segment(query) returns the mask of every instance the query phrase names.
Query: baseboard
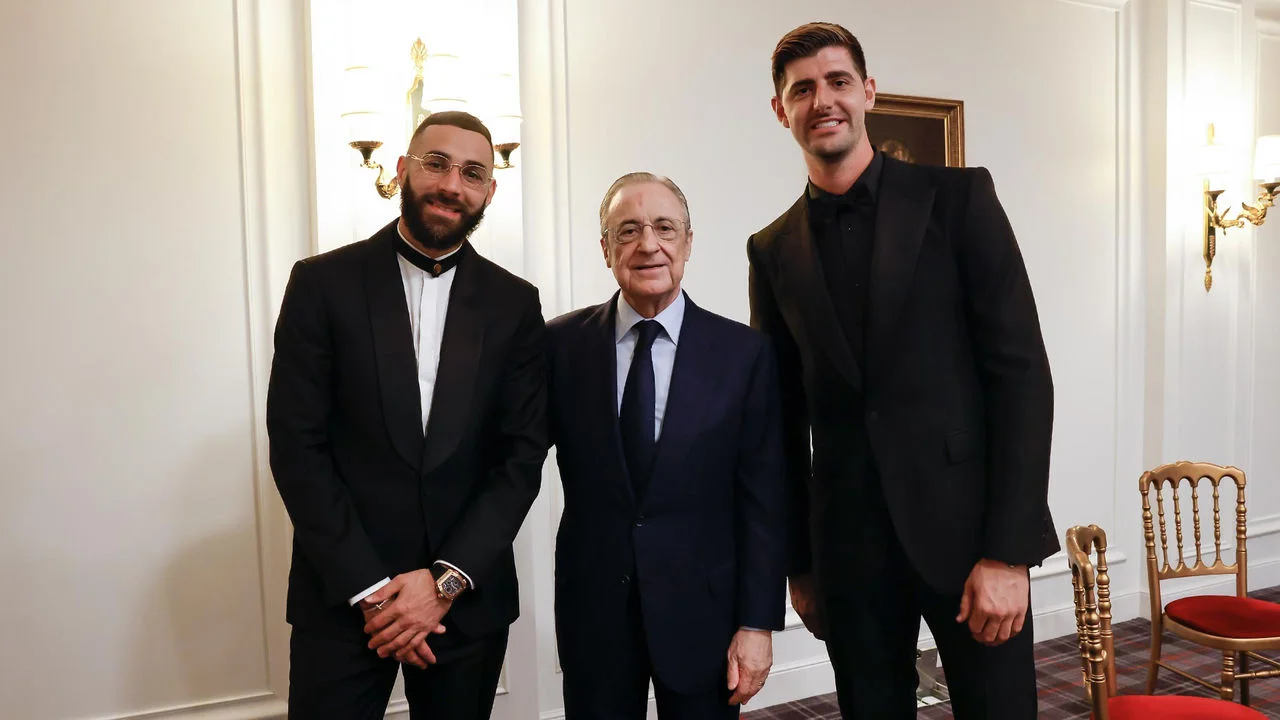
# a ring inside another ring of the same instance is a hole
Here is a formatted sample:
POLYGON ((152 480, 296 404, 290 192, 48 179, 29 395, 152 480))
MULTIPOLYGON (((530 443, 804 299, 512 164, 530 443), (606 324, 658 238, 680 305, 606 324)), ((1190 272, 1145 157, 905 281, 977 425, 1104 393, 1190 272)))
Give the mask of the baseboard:
POLYGON ((171 718, 181 718, 185 720, 284 720, 287 715, 287 701, 270 692, 262 692, 249 695, 167 708, 110 716, 109 720, 159 720, 171 718))
MULTIPOLYGON (((834 676, 829 660, 823 656, 774 666, 765 687, 744 707, 744 711, 753 711, 792 701, 835 692, 834 676)), ((538 720, 563 720, 565 716, 563 708, 541 712, 538 720)), ((650 718, 656 717, 656 709, 651 695, 648 714, 650 718)))

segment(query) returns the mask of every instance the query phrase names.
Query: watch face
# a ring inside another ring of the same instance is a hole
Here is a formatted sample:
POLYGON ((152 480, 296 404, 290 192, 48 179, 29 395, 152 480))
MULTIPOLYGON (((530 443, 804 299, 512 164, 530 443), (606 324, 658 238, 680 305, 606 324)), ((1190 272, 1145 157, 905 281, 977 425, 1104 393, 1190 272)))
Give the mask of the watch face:
POLYGON ((441 590, 447 597, 453 597, 460 593, 464 588, 461 578, 451 575, 444 578, 441 585, 441 590))

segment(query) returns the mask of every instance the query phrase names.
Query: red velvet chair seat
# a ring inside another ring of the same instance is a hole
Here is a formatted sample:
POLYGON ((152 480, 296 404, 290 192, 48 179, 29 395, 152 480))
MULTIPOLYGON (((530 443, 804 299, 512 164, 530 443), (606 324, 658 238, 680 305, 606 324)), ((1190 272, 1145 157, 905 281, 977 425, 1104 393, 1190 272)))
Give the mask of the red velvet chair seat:
POLYGON ((1108 702, 1108 712, 1111 720, 1253 720, 1267 718, 1261 712, 1239 704, 1218 699, 1200 697, 1124 695, 1110 698, 1108 702))
POLYGON ((1166 605, 1165 611, 1170 618, 1190 628, 1209 634, 1221 637, 1242 639, 1253 638, 1280 637, 1280 604, 1246 597, 1206 595, 1189 597, 1173 601, 1166 605))

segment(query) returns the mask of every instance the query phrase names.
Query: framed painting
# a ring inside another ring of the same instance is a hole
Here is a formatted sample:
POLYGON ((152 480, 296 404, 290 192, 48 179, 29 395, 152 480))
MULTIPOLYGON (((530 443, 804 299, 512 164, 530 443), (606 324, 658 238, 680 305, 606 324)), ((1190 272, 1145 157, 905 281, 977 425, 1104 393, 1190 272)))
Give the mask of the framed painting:
POLYGON ((877 93, 874 109, 866 112, 866 127, 869 138, 875 147, 891 157, 920 164, 956 167, 964 167, 963 101, 877 93))

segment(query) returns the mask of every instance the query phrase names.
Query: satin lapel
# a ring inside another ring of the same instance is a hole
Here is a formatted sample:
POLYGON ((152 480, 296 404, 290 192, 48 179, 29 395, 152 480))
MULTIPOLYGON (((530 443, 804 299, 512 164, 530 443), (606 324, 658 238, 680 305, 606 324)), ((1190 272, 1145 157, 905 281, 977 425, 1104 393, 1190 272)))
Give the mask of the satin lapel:
POLYGON ((674 478, 681 477, 677 471, 696 439, 709 403, 704 399, 716 396, 724 377, 717 365, 717 349, 709 331, 707 312, 696 306, 686 294, 686 307, 674 363, 672 375, 649 493, 674 478))
POLYGON ((782 294, 788 294, 799 299, 803 307, 802 315, 808 328, 808 335, 823 347, 837 368, 855 388, 862 389, 862 372, 854 357, 834 309, 820 265, 815 242, 810 228, 807 200, 803 195, 787 213, 788 218, 776 242, 777 261, 781 270, 782 294))
POLYGON ((422 455, 421 401, 409 314, 394 241, 396 232, 394 223, 375 234, 364 270, 364 283, 368 304, 383 412, 388 434, 396 451, 411 467, 418 468, 422 455))
POLYGON ((868 353, 879 365, 891 358, 892 334, 910 288, 932 209, 935 190, 924 182, 925 174, 912 166, 886 157, 879 186, 870 283, 868 353))
POLYGON ((469 255, 458 263, 451 288, 426 435, 426 445, 423 453, 422 474, 429 473, 441 464, 457 447, 469 422, 475 399, 476 376, 479 370, 485 335, 485 317, 480 305, 482 298, 480 293, 484 271, 483 258, 468 248, 469 255))
POLYGON ((587 325, 588 334, 586 351, 578 356, 584 360, 577 368, 579 375, 583 379, 585 391, 584 402, 592 403, 589 411, 584 413, 585 418, 608 418, 605 422, 597 423, 588 419, 594 433, 602 435, 599 445, 602 449, 607 466, 605 475, 620 479, 619 491, 629 504, 635 504, 634 490, 630 482, 622 447, 618 414, 616 316, 617 292, 609 302, 597 307, 587 325))

